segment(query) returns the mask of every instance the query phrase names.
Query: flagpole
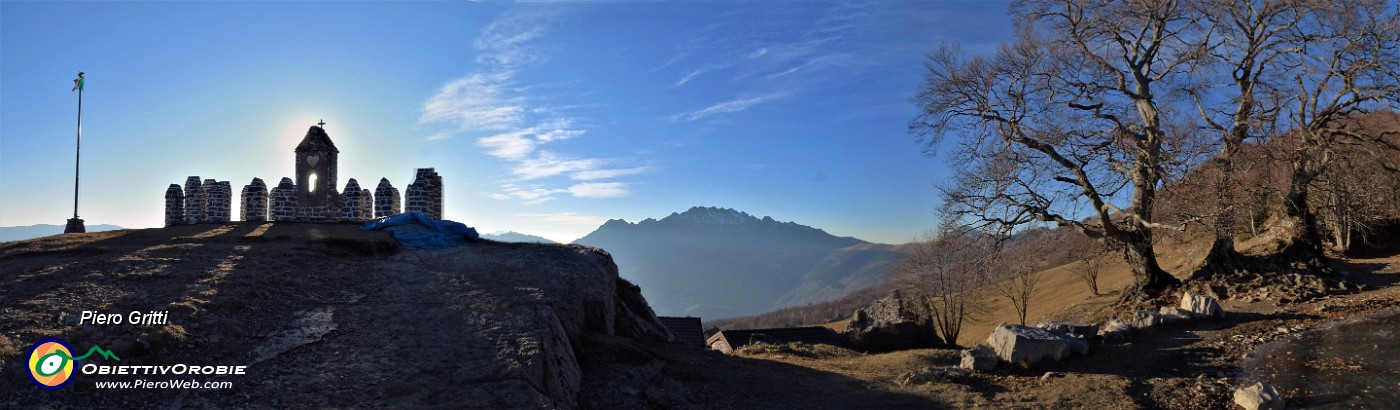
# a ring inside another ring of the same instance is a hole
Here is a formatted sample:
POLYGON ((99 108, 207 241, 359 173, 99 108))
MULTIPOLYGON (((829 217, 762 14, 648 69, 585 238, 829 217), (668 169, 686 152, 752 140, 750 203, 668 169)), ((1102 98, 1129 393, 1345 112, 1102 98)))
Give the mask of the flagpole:
POLYGON ((82 128, 81 121, 83 89, 79 87, 79 92, 77 118, 77 141, 75 151, 75 184, 74 209, 73 218, 78 218, 78 204, 79 182, 79 177, 81 150, 81 134, 82 128))
POLYGON ((64 233, 85 233, 84 221, 78 217, 78 205, 79 179, 81 147, 81 113, 83 88, 82 85, 83 73, 79 72, 77 81, 75 79, 75 86, 79 91, 77 126, 77 141, 75 151, 75 174, 74 197, 74 209, 73 218, 68 220, 64 233))

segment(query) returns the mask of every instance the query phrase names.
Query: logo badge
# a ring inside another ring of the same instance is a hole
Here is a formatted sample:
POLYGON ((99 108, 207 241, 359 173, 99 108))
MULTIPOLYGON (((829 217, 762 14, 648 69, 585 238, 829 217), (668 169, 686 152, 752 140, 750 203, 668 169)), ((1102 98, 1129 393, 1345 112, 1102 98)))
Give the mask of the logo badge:
POLYGON ((56 390, 61 388, 71 381, 75 366, 71 346, 61 339, 55 338, 45 338, 34 344, 30 351, 28 359, 28 366, 30 377, 38 387, 48 390, 56 390))

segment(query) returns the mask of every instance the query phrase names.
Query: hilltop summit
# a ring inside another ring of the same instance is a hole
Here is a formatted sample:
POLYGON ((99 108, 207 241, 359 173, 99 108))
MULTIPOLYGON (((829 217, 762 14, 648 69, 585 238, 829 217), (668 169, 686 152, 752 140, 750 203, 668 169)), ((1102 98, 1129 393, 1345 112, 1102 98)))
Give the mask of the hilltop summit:
POLYGON ((0 244, 0 315, 0 373, 16 376, 0 378, 0 408, 52 407, 177 408, 184 406, 224 408, 349 407, 580 408, 614 379, 597 352, 669 345, 670 336, 633 285, 618 278, 616 265, 605 251, 576 245, 513 244, 484 241, 438 251, 402 250, 387 233, 361 231, 351 224, 264 224, 189 225, 185 226, 56 236, 0 244), (45 337, 58 337, 83 350, 96 344, 112 351, 128 366, 213 365, 248 365, 246 375, 164 377, 170 379, 231 382, 235 393, 217 389, 170 390, 166 389, 96 389, 95 382, 154 378, 74 373, 75 382, 56 393, 36 389, 24 375, 26 348, 45 337), (105 313, 166 312, 167 323, 157 326, 80 324, 78 311, 105 313))

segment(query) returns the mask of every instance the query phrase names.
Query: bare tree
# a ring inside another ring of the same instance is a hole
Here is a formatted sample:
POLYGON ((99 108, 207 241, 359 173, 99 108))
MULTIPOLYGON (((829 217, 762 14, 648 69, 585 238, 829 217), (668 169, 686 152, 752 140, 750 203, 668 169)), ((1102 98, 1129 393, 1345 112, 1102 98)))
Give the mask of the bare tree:
POLYGON ((1159 295, 1179 282, 1157 264, 1153 241, 1154 230, 1169 227, 1154 219, 1156 192, 1173 170, 1189 165, 1193 157, 1183 146, 1195 135, 1160 84, 1188 72, 1189 64, 1204 53, 1196 20, 1190 19, 1179 1, 1044 0, 1019 2, 1013 8, 1021 11, 1017 40, 1002 45, 995 56, 969 56, 948 44, 929 54, 926 82, 914 99, 922 111, 909 125, 933 154, 949 133, 961 137, 956 185, 943 190, 955 213, 974 225, 996 228, 1004 234, 1026 223, 1049 222, 1073 228, 1122 252, 1136 279, 1122 298, 1159 295), (1097 223, 1086 223, 1082 216, 1089 216, 1097 223))
POLYGON ((1188 91, 1201 118, 1203 127, 1219 134, 1219 152, 1212 160, 1217 176, 1212 190, 1216 194, 1212 219, 1214 238, 1202 270, 1231 270, 1239 258, 1234 246, 1236 213, 1235 160, 1243 144, 1250 138, 1262 138, 1273 131, 1279 111, 1275 96, 1284 91, 1290 70, 1288 58, 1290 54, 1300 52, 1294 45, 1305 12, 1295 1, 1275 0, 1197 0, 1189 2, 1191 13, 1210 25, 1202 37, 1209 51, 1202 58, 1192 61, 1194 75, 1188 91))
POLYGON ((1034 255, 1022 252, 1012 254, 1000 251, 995 259, 996 270, 1003 272, 1002 280, 995 282, 991 287, 995 293, 1008 299, 1018 316, 1020 326, 1025 325, 1031 301, 1042 274, 1042 264, 1038 263, 1038 258, 1034 255))
MULTIPOLYGON (((1351 248, 1355 237, 1360 236, 1363 240, 1387 221, 1400 216, 1400 173, 1387 171, 1386 167, 1400 161, 1400 151, 1390 151, 1387 159, 1375 160, 1362 145, 1342 145, 1336 151, 1336 163, 1340 166, 1331 166, 1316 179, 1310 188, 1310 197, 1322 199, 1309 204, 1317 216, 1320 229, 1326 233, 1333 248, 1342 253, 1351 248)), ((1400 145, 1400 113, 1388 112, 1370 114, 1352 119, 1359 122, 1363 128, 1373 133, 1394 135, 1387 143, 1400 145)))
POLYGON ((898 280, 917 291, 927 301, 936 332, 949 344, 956 344, 963 324, 985 310, 986 296, 986 260, 991 244, 987 241, 946 231, 936 239, 912 244, 905 257, 898 266, 896 273, 898 280))
POLYGON ((1108 249, 1104 247, 1101 243, 1093 242, 1080 244, 1074 251, 1076 259, 1072 268, 1071 268, 1075 275, 1084 281, 1091 291, 1094 296, 1100 295, 1098 284, 1098 279, 1107 261, 1105 259, 1109 254, 1108 249))

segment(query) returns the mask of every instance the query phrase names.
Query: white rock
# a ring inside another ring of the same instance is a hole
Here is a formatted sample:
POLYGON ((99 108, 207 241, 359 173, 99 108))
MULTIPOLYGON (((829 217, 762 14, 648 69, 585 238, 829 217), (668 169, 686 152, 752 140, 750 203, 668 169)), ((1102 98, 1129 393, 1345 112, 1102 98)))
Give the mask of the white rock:
POLYGON ((1002 323, 990 335, 987 342, 1001 360, 1012 363, 1022 363, 1031 364, 1047 359, 1059 360, 1072 349, 1067 338, 1042 329, 1002 323))
POLYGON ((1133 323, 1133 327, 1138 328, 1147 328, 1162 323, 1161 315, 1158 312, 1149 310, 1143 310, 1136 312, 1133 323))
POLYGON ((1221 318, 1225 317, 1225 313, 1215 298, 1209 296, 1188 292, 1183 293, 1179 307, 1183 310, 1189 312, 1196 317, 1216 317, 1221 318))
POLYGON ((1263 409, 1282 410, 1285 404, 1283 399, 1272 385, 1266 385, 1262 383, 1257 383, 1249 387, 1237 389, 1234 393, 1234 402, 1238 405, 1247 410, 1258 410, 1263 409))
POLYGON ((1122 339, 1132 330, 1132 326, 1127 322, 1120 319, 1111 319, 1103 325, 1099 332, 1099 336, 1106 339, 1122 339))
POLYGON ((1178 307, 1160 307, 1159 312, 1162 323, 1172 323, 1190 320, 1192 317, 1191 313, 1178 307))
POLYGON ((992 349, 986 346, 979 345, 965 350, 961 351, 961 358, 960 367, 965 370, 970 371, 989 371, 995 369, 997 358, 992 349))

